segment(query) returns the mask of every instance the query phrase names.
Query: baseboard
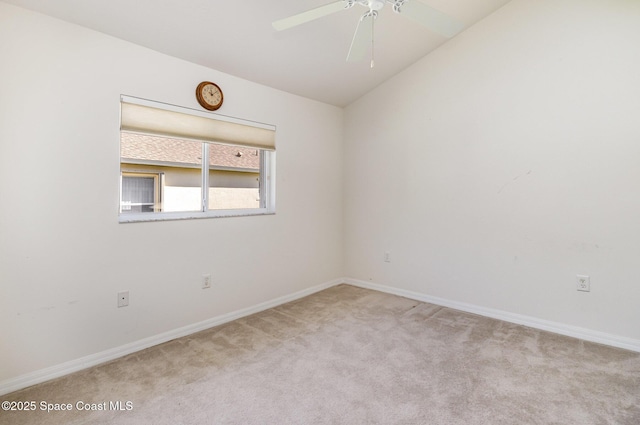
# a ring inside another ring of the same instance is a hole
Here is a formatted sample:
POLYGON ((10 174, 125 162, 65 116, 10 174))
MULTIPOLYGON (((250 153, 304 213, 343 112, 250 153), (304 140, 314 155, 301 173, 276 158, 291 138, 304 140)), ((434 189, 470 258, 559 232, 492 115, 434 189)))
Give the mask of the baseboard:
POLYGON ((239 310, 166 332, 94 354, 36 371, 0 382, 0 396, 84 369, 104 363, 147 348, 204 330, 290 302, 336 285, 343 283, 344 279, 336 279, 287 295, 243 309, 239 310))
POLYGON ((421 293, 351 278, 339 278, 250 307, 222 315, 203 321, 107 350, 0 382, 0 395, 6 394, 100 364, 178 338, 182 337, 287 303, 342 283, 405 297, 442 306, 551 332, 633 351, 640 352, 640 340, 633 339, 527 316, 431 296, 421 293))
POLYGON ((640 352, 640 340, 633 339, 561 323, 544 320, 537 318, 474 305, 450 300, 431 296, 416 292, 370 282, 349 278, 343 278, 342 282, 355 286, 375 290, 446 307, 525 326, 555 333, 588 341, 625 349, 636 352, 640 352))

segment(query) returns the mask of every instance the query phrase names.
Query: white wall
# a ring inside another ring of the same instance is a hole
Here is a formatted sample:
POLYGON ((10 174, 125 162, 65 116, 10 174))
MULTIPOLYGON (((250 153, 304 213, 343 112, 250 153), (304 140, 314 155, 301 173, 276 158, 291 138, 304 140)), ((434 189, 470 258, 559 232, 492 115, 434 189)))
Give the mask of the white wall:
POLYGON ((0 3, 0 346, 0 382, 247 307, 320 284, 342 275, 342 110, 265 87, 155 52, 102 34, 0 3), (198 109, 194 88, 202 80, 216 81, 226 93, 221 114, 277 125, 277 215, 268 216, 125 224, 118 224, 119 140, 119 101, 121 93, 198 109), (130 290, 130 307, 116 309, 116 292, 130 290), (215 288, 200 290, 201 274, 212 273, 215 288))
POLYGON ((345 119, 345 230, 346 272, 349 277, 441 298, 640 340, 640 48, 640 2, 628 0, 515 0, 347 108, 345 119), (592 292, 582 293, 576 291, 575 274, 591 275, 592 292), (383 263, 383 252, 391 252, 391 263, 383 263))

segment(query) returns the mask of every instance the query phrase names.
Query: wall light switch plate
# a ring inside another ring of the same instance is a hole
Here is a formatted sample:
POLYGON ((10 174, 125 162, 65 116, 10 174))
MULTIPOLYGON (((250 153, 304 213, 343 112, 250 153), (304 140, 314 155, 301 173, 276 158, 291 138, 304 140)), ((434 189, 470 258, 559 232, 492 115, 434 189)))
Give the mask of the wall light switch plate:
POLYGON ((577 286, 577 290, 579 291, 590 292, 590 277, 585 275, 578 275, 576 276, 577 286))

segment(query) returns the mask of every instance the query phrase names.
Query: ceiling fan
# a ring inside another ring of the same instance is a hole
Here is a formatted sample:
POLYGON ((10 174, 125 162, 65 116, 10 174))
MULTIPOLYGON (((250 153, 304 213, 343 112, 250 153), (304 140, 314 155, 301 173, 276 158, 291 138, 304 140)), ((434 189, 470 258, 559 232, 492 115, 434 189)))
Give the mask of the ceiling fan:
POLYGON ((458 33, 463 27, 461 23, 447 15, 417 0, 338 0, 331 3, 273 22, 273 27, 279 31, 285 30, 354 6, 358 4, 369 9, 359 20, 347 57, 348 63, 362 60, 370 44, 372 48, 371 68, 374 66, 373 55, 373 44, 374 22, 378 15, 378 11, 382 9, 386 3, 391 4, 394 12, 403 15, 416 21, 429 29, 446 37, 451 37, 458 33))

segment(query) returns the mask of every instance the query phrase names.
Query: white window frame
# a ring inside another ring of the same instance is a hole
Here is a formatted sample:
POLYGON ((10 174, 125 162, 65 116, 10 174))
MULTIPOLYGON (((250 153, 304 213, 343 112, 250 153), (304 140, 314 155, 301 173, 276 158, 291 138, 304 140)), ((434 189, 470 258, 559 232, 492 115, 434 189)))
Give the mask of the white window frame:
MULTIPOLYGON (((272 215, 276 213, 275 204, 276 195, 275 190, 276 156, 275 150, 262 149, 258 148, 262 151, 260 169, 260 207, 245 209, 208 209, 208 185, 209 166, 208 161, 203 161, 202 170, 202 200, 201 211, 181 212, 169 212, 121 213, 122 187, 120 176, 120 187, 118 203, 118 219, 120 223, 125 223, 209 218, 272 215)), ((129 103, 176 112, 261 128, 275 131, 275 126, 222 115, 144 99, 122 95, 121 102, 129 103)), ((203 143, 205 153, 208 153, 208 141, 198 140, 203 143)), ((119 162, 121 157, 119 148, 119 162)), ((243 146, 238 144, 233 146, 243 146)), ((202 157, 208 158, 208 155, 202 157)))

